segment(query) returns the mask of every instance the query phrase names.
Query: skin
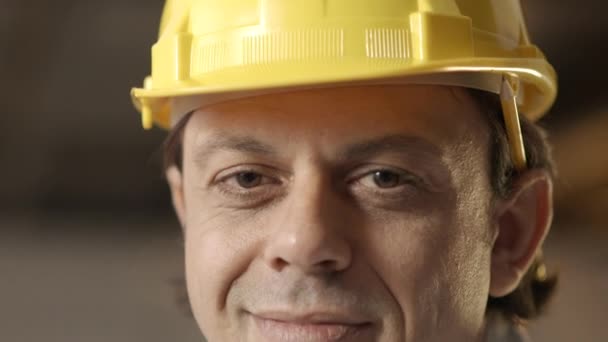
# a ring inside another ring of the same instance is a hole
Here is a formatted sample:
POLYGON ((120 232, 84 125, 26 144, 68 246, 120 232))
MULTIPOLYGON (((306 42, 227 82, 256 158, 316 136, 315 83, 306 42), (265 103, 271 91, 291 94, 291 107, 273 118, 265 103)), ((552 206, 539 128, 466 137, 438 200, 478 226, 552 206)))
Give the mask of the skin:
POLYGON ((294 91, 229 101, 199 109, 185 127, 183 170, 172 167, 167 173, 175 208, 185 232, 186 270, 188 290, 195 318, 208 341, 484 341, 486 298, 505 295, 516 287, 547 232, 551 219, 551 182, 545 171, 525 171, 516 182, 512 197, 495 199, 489 183, 489 128, 479 109, 463 88, 432 86, 364 86, 294 91))

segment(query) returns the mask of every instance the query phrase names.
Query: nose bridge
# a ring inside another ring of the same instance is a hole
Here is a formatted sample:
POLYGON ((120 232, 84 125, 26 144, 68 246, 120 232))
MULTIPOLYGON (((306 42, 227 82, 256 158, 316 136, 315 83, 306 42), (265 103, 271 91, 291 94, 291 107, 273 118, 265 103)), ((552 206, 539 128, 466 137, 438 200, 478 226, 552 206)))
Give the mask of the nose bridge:
POLYGON ((303 173, 296 180, 293 185, 292 195, 289 202, 287 216, 295 217, 300 216, 303 221, 311 223, 317 221, 322 224, 324 219, 324 213, 330 204, 332 192, 330 181, 320 171, 314 170, 307 170, 303 173))
POLYGON ((351 246, 347 234, 343 212, 345 210, 337 194, 326 177, 318 174, 310 174, 294 182, 283 211, 278 219, 272 235, 268 239, 264 257, 271 267, 279 271, 286 267, 297 268, 307 273, 330 272, 340 271, 348 267, 351 261, 352 253, 351 246))

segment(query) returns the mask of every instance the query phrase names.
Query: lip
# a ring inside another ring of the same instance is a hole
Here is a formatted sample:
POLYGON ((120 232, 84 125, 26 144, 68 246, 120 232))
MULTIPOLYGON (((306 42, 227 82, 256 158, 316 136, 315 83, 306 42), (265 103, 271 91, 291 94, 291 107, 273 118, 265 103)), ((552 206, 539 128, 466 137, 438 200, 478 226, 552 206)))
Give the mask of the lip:
POLYGON ((278 312, 250 313, 260 333, 264 338, 265 341, 304 342, 319 342, 346 341, 371 331, 371 322, 361 318, 349 314, 322 312, 315 312, 303 314, 296 314, 285 312, 278 312))

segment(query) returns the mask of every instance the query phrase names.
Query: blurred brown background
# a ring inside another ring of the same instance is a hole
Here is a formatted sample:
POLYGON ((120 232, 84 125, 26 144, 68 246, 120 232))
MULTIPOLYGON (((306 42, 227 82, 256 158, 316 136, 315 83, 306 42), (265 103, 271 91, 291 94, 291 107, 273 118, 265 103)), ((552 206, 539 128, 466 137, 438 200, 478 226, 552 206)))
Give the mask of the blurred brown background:
MULTIPOLYGON (((163 0, 54 0, 0 0, 0 341, 12 342, 133 341, 201 341, 195 323, 180 312, 176 304, 174 279, 182 273, 179 227, 172 216, 168 194, 161 175, 159 146, 165 133, 158 130, 144 133, 129 98, 129 87, 140 84, 149 71, 149 49, 155 37, 163 0)), ((606 49, 608 42, 608 1, 524 0, 531 35, 555 66, 560 76, 560 95, 553 110, 543 123, 551 133, 561 178, 556 187, 557 210, 556 225, 546 245, 549 267, 561 273, 560 291, 546 317, 530 326, 536 341, 607 341, 605 324, 608 313, 608 116, 606 49)))

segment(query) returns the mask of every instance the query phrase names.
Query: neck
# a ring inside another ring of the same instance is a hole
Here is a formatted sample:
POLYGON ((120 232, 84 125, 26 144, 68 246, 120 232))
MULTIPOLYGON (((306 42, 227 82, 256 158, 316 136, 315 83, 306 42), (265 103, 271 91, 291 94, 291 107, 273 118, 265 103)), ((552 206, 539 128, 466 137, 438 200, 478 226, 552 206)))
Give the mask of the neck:
POLYGON ((488 314, 484 326, 482 335, 479 341, 482 342, 530 342, 525 331, 524 327, 511 322, 507 320, 498 314, 488 314))

